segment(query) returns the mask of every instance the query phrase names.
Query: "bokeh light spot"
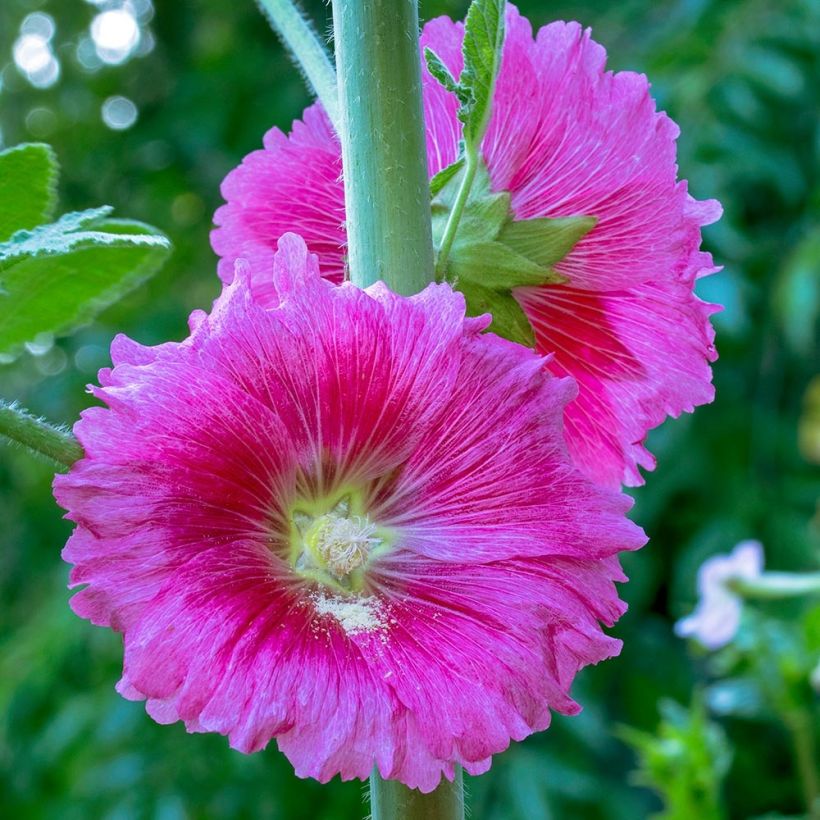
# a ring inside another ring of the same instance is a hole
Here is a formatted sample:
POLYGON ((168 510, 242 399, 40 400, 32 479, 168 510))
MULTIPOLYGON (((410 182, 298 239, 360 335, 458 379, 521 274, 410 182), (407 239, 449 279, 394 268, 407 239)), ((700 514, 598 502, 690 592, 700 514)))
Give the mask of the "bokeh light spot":
POLYGON ((105 11, 95 16, 91 24, 91 35, 95 45, 98 56, 103 62, 114 65, 124 62, 132 53, 139 43, 140 37, 140 28, 134 15, 127 7, 105 11))
POLYGON ((138 114, 138 110, 135 104, 129 99, 120 95, 107 98, 102 106, 102 118, 106 126, 114 130, 125 130, 133 126, 137 119, 138 114))

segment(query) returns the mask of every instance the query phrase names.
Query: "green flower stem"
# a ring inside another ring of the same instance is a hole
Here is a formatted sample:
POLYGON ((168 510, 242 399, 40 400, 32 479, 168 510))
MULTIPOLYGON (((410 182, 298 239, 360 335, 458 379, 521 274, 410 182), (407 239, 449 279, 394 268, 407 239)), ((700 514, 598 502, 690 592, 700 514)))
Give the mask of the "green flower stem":
POLYGON ((382 279, 392 290, 409 295, 422 290, 434 277, 431 213, 422 100, 417 0, 335 0, 333 7, 334 35, 341 118, 341 138, 344 175, 349 279, 362 288, 382 279))
POLYGON ((443 781, 439 787, 429 794, 423 794, 416 790, 411 790, 394 781, 383 781, 376 771, 370 777, 370 793, 372 820, 464 820, 464 810, 463 774, 458 766, 454 782, 443 781))
POLYGON ((820 820, 820 781, 816 759, 812 714, 807 710, 801 709, 786 715, 786 721, 792 737, 797 767, 807 810, 807 817, 813 820, 820 820))
POLYGON ((277 33, 288 47, 338 132, 339 128, 339 110, 336 77, 331 57, 307 18, 291 0, 256 0, 277 33))
POLYGON ((34 453, 40 455, 65 468, 70 468, 74 462, 83 456, 82 448, 71 433, 54 426, 45 421, 30 414, 15 404, 0 400, 0 436, 25 447, 34 453))
POLYGON ((727 582, 727 586, 742 597, 752 599, 778 599, 794 597, 805 595, 820 595, 820 572, 806 573, 766 572, 754 579, 736 578, 727 582))
POLYGON ((462 180, 447 221, 439 248, 436 264, 436 271, 439 279, 445 278, 447 260, 456 236, 460 221, 468 200, 471 189, 476 176, 479 163, 479 157, 477 147, 467 145, 465 152, 465 166, 462 180))

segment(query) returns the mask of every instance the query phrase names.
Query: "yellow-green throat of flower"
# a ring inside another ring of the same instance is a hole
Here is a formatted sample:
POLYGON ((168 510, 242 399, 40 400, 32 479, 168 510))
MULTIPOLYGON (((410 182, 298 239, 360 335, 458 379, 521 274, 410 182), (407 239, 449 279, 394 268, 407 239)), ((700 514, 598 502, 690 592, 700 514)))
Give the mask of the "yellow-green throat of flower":
POLYGON ((366 569, 372 559, 388 549, 391 541, 388 531, 378 527, 361 508, 353 494, 348 493, 333 500, 331 504, 295 504, 291 514, 291 564, 299 575, 346 594, 357 594, 363 588, 366 569))

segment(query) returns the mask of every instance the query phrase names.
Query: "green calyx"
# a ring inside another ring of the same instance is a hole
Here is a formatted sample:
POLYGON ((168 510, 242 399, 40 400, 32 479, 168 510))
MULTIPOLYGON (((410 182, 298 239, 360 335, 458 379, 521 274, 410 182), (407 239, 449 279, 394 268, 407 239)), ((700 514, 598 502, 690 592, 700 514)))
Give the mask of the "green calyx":
POLYGON ((481 159, 476 159, 474 168, 470 169, 467 162, 460 160, 442 171, 431 180, 433 232, 434 244, 440 250, 466 175, 471 173, 473 178, 466 201, 463 205, 455 235, 437 272, 439 280, 448 281, 465 295, 468 314, 473 316, 488 312, 493 314, 492 331, 504 337, 530 347, 534 346, 533 331, 523 311, 513 295, 513 288, 563 283, 567 280, 554 268, 596 224, 596 218, 591 216, 514 220, 509 192, 492 192, 488 171, 481 159))
POLYGON ((387 551, 392 543, 391 533, 373 523, 362 507, 360 495, 353 490, 335 495, 320 502, 301 502, 293 507, 290 516, 290 560, 295 572, 305 578, 346 595, 359 593, 363 588, 367 568, 373 559, 387 551))
POLYGON ((491 118, 493 94, 503 55, 505 16, 505 0, 473 0, 467 15, 462 46, 463 69, 456 79, 440 57, 428 48, 424 50, 428 72, 459 101, 457 116, 463 125, 459 159, 435 175, 430 183, 437 280, 450 282, 464 294, 469 315, 492 313, 492 331, 515 342, 534 347, 534 330, 513 294, 514 288, 566 282, 554 268, 596 224, 596 218, 588 216, 515 220, 511 208, 509 192, 494 193, 479 149, 491 118))

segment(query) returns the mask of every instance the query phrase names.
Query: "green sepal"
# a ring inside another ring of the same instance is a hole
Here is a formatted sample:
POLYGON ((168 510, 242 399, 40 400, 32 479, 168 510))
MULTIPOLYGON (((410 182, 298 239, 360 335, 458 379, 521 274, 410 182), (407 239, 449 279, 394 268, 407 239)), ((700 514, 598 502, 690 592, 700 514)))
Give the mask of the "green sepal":
POLYGON ((52 218, 56 204, 56 185, 59 168, 55 155, 48 145, 36 143, 20 144, 0 152, 0 242, 4 242, 19 230, 31 229, 52 218))
POLYGON ((434 175, 430 181, 430 193, 433 198, 440 193, 444 187, 464 166, 464 157, 460 156, 457 160, 434 175))
POLYGON ((508 220, 502 228, 498 236, 498 240, 538 265, 550 267, 564 259, 576 244, 595 227, 598 218, 591 216, 575 216, 556 218, 538 218, 518 221, 508 220))
MULTIPOLYGON (((523 311, 513 296, 513 290, 518 287, 562 284, 568 280, 554 268, 596 224, 596 217, 584 216, 515 220, 511 208, 511 198, 508 192, 493 192, 487 168, 480 161, 442 276, 465 294, 469 316, 490 312, 493 316, 492 331, 511 340, 531 347, 534 343, 533 332, 523 311)), ((449 173, 432 202, 433 233, 436 249, 440 246, 452 208, 467 170, 463 162, 459 167, 450 166, 439 174, 449 173)))
POLYGON ((451 254, 448 270, 459 285, 466 279, 491 289, 505 291, 516 287, 563 283, 567 279, 551 268, 540 265, 500 241, 475 241, 460 247, 451 254))
POLYGON ((534 332, 525 314, 510 291, 501 291, 481 286, 470 280, 461 280, 458 287, 465 297, 468 316, 477 316, 487 313, 492 314, 492 322, 489 329, 496 334, 513 342, 529 347, 535 347, 534 332))

